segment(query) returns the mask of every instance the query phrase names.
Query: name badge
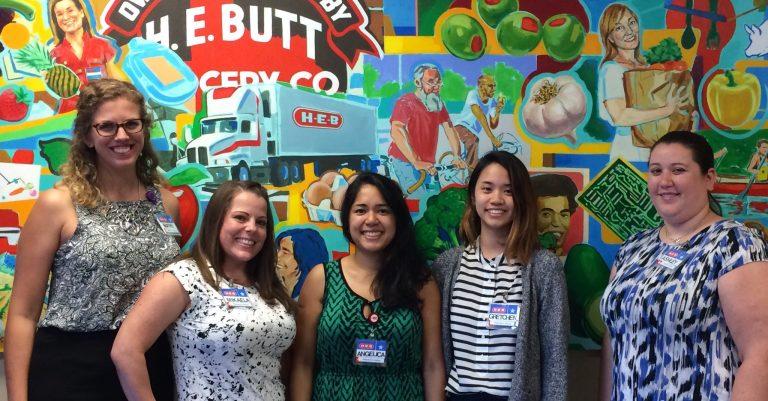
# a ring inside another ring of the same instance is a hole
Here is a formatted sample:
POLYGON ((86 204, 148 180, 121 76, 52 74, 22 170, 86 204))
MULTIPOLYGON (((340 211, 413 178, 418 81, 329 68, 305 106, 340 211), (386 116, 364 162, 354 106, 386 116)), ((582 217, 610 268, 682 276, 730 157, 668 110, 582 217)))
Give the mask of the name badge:
POLYGON ((668 247, 658 255, 656 259, 656 264, 665 268, 670 269, 674 269, 676 268, 687 259, 688 255, 685 251, 672 247, 668 247))
POLYGON ((95 80, 99 79, 104 78, 103 68, 99 66, 94 66, 96 67, 87 67, 85 70, 86 79, 89 81, 95 80))
POLYGON ((220 291, 221 294, 224 298, 230 308, 239 307, 245 307, 247 308, 253 306, 249 298, 246 290, 241 288, 221 288, 220 291))
POLYGON ((356 365, 386 367, 387 340, 356 339, 355 343, 354 364, 356 365))
POLYGON ((488 319, 488 327, 491 329, 507 329, 516 330, 519 323, 520 304, 502 303, 492 303, 489 308, 488 319))
POLYGON ((181 236, 181 234, 174 222, 172 217, 168 214, 164 213, 156 213, 155 216, 156 220, 160 226, 163 232, 167 235, 177 236, 181 236))

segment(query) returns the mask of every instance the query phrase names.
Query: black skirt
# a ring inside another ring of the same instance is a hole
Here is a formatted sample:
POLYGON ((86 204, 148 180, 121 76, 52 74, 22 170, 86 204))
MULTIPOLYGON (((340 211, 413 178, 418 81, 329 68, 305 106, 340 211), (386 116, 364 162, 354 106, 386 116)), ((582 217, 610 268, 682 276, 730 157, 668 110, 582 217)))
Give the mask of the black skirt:
MULTIPOLYGON (((126 400, 118 379, 115 367, 110 357, 110 352, 117 330, 90 332, 69 332, 54 328, 39 328, 35 337, 29 368, 29 401, 119 401, 126 400)), ((164 333, 147 352, 146 357, 153 393, 158 401, 172 401, 174 393, 174 381, 170 347, 167 337, 164 333)))

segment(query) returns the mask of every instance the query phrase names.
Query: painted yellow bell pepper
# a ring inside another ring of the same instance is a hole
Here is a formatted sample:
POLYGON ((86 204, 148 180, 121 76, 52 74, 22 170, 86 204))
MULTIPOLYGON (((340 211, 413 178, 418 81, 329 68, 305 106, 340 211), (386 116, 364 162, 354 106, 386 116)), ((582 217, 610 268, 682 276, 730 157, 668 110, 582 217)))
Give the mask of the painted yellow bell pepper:
POLYGON ((707 88, 706 95, 709 108, 715 121, 730 128, 739 127, 754 119, 759 107, 761 96, 761 86, 756 76, 742 71, 726 70, 725 72, 714 76, 707 88))

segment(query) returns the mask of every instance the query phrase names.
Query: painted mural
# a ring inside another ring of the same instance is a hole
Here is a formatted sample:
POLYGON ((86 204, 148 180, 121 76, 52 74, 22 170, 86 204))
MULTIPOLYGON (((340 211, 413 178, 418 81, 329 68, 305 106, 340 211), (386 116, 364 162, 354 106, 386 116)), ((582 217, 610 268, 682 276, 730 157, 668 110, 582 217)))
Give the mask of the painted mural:
POLYGON ((530 168, 539 209, 538 224, 541 245, 563 258, 569 290, 574 348, 596 348, 604 330, 597 308, 613 257, 622 241, 636 231, 659 224, 643 183, 649 147, 669 129, 691 129, 706 137, 715 150, 719 180, 714 192, 724 216, 737 218, 764 232, 768 219, 768 140, 766 102, 768 78, 768 18, 764 0, 565 0, 554 2, 531 0, 302 0, 298 1, 246 0, 0 0, 0 315, 4 320, 11 289, 18 235, 39 193, 58 182, 58 169, 66 159, 78 93, 86 82, 108 76, 133 82, 146 97, 155 121, 150 134, 169 185, 180 201, 182 242, 190 244, 212 191, 225 179, 251 179, 266 183, 274 208, 278 249, 278 270, 288 290, 296 297, 309 270, 314 265, 352 252, 340 229, 340 206, 346 187, 360 171, 376 171, 397 180, 406 195, 418 235, 416 247, 430 259, 458 243, 457 229, 465 202, 465 183, 478 158, 494 148, 514 153, 530 168))

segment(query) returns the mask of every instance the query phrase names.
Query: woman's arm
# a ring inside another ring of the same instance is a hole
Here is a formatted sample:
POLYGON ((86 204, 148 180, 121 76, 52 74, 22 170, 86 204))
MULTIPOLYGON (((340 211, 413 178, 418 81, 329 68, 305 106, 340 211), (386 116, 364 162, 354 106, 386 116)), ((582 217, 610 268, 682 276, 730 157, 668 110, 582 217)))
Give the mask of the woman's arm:
POLYGON ((160 272, 154 276, 143 290, 139 298, 122 324, 113 345, 111 352, 111 357, 116 367, 122 387, 128 399, 132 401, 141 400, 154 400, 145 358, 145 353, 169 325, 174 322, 190 303, 189 295, 175 276, 168 272, 160 272))
POLYGON ((747 171, 753 174, 757 174, 758 173, 758 169, 757 169, 759 161, 760 161, 760 157, 759 153, 755 153, 750 160, 749 165, 748 163, 747 171))
POLYGON ((555 266, 540 266, 539 270, 543 276, 541 281, 542 285, 539 294, 540 309, 538 319, 539 325, 538 330, 541 346, 541 371, 542 401, 565 401, 567 397, 567 375, 568 367, 567 358, 568 338, 570 333, 569 316, 564 272, 561 261, 553 254, 549 253, 544 263, 555 266))
POLYGON ((317 326, 322 311, 325 282, 325 270, 323 265, 316 265, 309 273, 303 284, 299 298, 299 303, 296 321, 297 325, 297 335, 292 347, 293 359, 289 393, 291 401, 307 401, 311 399, 315 359, 317 326))
MULTIPOLYGON (((603 337, 601 353, 601 358, 599 382, 599 396, 600 401, 610 401, 611 396, 612 378, 613 363, 612 350, 609 333, 606 331, 603 337)), ((616 274, 616 267, 613 266, 610 273, 609 279, 609 283, 612 282, 616 274)))
POLYGON ((422 364, 424 387, 425 401, 445 401, 445 394, 446 380, 442 344, 441 327, 440 292, 434 280, 430 279, 424 286, 420 292, 420 298, 422 302, 421 311, 421 316, 423 323, 423 337, 422 341, 423 353, 423 364, 422 364))
POLYGON ((730 401, 755 401, 768 399, 768 329, 768 291, 768 262, 761 261, 749 263, 725 274, 718 281, 718 293, 727 326, 732 335, 741 360, 735 379, 730 401))
POLYGON ((623 77, 625 69, 616 65, 605 64, 600 71, 600 77, 602 84, 603 103, 611 119, 614 126, 633 126, 667 117, 677 110, 681 103, 687 101, 687 96, 683 93, 686 88, 672 86, 668 92, 665 106, 653 109, 643 110, 627 107, 626 98, 623 87, 623 77))
POLYGON ((49 275, 55 254, 62 240, 69 238, 77 223, 72 204, 67 192, 56 188, 43 192, 35 204, 21 232, 18 244, 14 280, 7 320, 5 342, 5 368, 7 384, 8 401, 26 401, 28 396, 29 367, 37 323, 40 315, 49 275), (67 227, 67 222, 74 216, 74 227, 67 227))

